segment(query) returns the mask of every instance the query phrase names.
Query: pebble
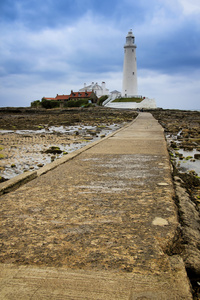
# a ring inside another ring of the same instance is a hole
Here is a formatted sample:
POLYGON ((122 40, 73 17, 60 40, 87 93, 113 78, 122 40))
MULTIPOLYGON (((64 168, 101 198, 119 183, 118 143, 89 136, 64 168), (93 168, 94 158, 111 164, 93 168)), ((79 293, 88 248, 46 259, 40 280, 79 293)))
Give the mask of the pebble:
POLYGON ((168 221, 167 220, 160 217, 155 217, 155 218, 152 223, 154 225, 160 226, 164 226, 169 225, 168 221))

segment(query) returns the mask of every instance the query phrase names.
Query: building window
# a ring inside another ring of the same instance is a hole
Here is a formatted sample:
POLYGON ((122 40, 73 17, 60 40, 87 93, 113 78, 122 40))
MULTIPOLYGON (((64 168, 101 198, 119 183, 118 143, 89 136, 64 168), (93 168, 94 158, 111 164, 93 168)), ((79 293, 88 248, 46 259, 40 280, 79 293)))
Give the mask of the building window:
POLYGON ((134 71, 132 74, 134 75, 134 71))
POLYGON ((134 52, 134 49, 132 49, 132 52, 134 52))

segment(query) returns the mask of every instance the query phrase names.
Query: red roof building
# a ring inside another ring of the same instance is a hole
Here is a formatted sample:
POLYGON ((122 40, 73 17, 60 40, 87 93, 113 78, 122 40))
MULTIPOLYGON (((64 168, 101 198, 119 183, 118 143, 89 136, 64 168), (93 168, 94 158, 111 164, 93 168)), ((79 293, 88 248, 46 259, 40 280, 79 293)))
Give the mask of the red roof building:
POLYGON ((86 99, 90 100, 88 99, 92 100, 93 103, 98 101, 96 100, 98 99, 96 95, 93 91, 91 92, 86 92, 88 91, 82 92, 74 92, 72 90, 70 96, 69 94, 69 99, 72 100, 86 99))
POLYGON ((74 100, 87 99, 92 101, 92 103, 96 103, 98 99, 98 98, 94 92, 86 92, 88 91, 82 92, 74 92, 72 90, 70 95, 57 95, 55 98, 43 97, 47 100, 57 101, 64 102, 71 100, 74 100))

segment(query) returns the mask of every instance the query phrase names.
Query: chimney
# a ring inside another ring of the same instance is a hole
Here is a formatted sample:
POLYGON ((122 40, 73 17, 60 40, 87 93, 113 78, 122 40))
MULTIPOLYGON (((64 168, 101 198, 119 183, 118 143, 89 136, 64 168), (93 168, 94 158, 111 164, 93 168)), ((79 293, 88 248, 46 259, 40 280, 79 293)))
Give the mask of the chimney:
POLYGON ((102 81, 102 83, 103 95, 106 91, 106 85, 104 81, 102 81))

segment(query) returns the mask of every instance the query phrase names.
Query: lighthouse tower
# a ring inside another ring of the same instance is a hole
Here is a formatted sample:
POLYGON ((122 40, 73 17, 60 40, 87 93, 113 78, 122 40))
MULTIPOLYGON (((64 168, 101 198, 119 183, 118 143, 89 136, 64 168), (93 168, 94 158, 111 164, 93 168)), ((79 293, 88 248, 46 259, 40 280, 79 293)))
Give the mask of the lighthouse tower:
POLYGON ((136 55, 136 51, 135 38, 132 32, 132 30, 131 29, 126 37, 126 43, 124 46, 124 55, 123 76, 122 97, 129 97, 136 96, 138 92, 137 89, 137 70, 136 55))

